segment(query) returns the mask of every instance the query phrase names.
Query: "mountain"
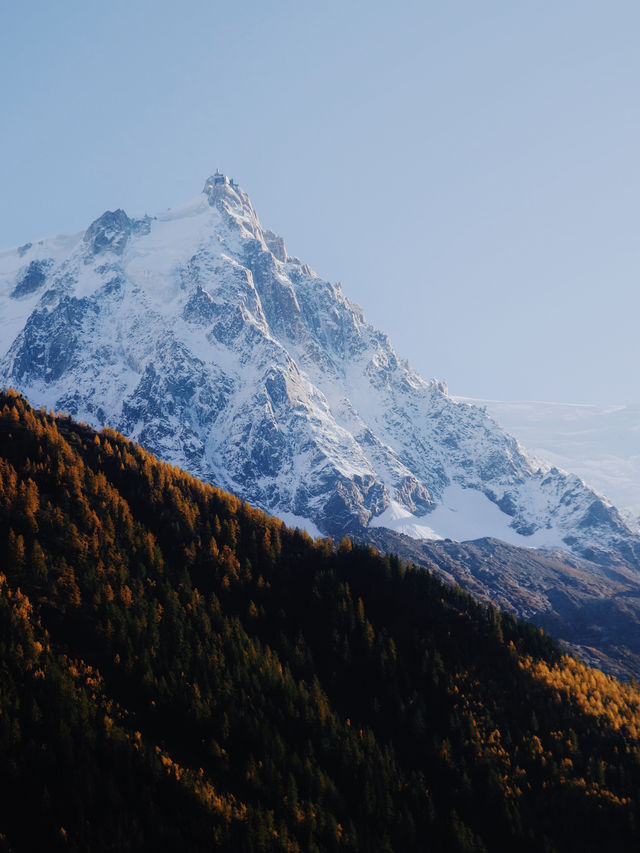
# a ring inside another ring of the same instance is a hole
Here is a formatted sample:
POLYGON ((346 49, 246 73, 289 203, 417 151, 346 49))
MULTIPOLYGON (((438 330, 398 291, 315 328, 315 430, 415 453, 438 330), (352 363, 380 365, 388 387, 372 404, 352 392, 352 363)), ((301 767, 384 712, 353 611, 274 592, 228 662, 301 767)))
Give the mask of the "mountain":
POLYGON ((382 527, 417 538, 462 540, 491 535, 514 545, 563 547, 597 560, 614 550, 635 566, 640 554, 640 529, 576 477, 534 460, 480 408, 451 399, 442 383, 426 381, 397 355, 386 336, 366 323, 361 309, 336 286, 317 277, 303 262, 288 256, 282 239, 261 225, 246 193, 230 179, 216 172, 194 201, 152 218, 131 219, 123 210, 105 213, 82 234, 40 241, 1 253, 0 266, 0 383, 23 391, 33 403, 64 411, 94 426, 111 425, 158 455, 290 522, 339 538, 382 527))
POLYGON ((470 597, 427 572, 367 547, 315 539, 168 465, 110 429, 100 431, 32 408, 15 393, 0 394, 0 793, 0 850, 18 853, 45 850, 105 851, 216 850, 238 853, 343 853, 433 850, 437 853, 508 850, 589 853, 637 849, 640 823, 640 692, 570 658, 543 632, 470 597))
POLYGON ((602 405, 520 401, 466 400, 482 407, 525 446, 527 450, 561 468, 575 473, 609 499, 620 511, 631 519, 640 520, 640 405, 602 405))

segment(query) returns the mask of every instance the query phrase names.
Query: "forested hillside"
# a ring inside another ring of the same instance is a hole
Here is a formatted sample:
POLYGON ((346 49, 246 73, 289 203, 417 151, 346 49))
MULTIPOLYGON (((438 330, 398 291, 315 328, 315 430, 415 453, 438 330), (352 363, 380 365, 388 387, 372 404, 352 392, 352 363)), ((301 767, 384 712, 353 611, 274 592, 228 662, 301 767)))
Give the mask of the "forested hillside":
POLYGON ((446 587, 429 573, 346 541, 315 540, 154 458, 110 429, 97 433, 66 418, 32 410, 16 393, 0 394, 0 850, 140 851, 145 850, 310 851, 626 851, 640 840, 640 692, 566 658, 553 641, 532 626, 476 603, 459 589, 446 587))

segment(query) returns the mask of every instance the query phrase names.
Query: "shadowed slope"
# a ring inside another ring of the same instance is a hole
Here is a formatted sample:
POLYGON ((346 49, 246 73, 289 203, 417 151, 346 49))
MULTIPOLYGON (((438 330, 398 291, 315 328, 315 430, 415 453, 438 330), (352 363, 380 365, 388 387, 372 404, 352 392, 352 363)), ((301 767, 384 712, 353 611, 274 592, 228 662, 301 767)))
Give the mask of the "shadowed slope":
POLYGON ((493 850, 514 847, 524 851, 625 850, 636 844, 640 782, 639 701, 638 691, 573 663, 539 630, 476 603, 458 588, 448 588, 429 573, 351 543, 311 539, 222 492, 158 461, 111 430, 101 432, 35 411, 14 393, 0 397, 0 534, 3 540, 0 592, 0 752, 4 765, 0 830, 5 849, 139 850, 143 849, 298 850, 493 850))

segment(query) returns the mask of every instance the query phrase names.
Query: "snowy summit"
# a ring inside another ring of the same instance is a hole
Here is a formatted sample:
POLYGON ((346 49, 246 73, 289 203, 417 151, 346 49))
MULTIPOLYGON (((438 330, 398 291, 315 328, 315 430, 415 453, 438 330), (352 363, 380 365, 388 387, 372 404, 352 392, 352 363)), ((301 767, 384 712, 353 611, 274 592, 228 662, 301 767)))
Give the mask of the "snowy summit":
POLYGON ((640 555, 639 530, 575 476, 534 460, 479 407, 451 399, 442 383, 426 381, 397 355, 385 334, 368 325, 361 309, 345 296, 340 287, 321 279, 303 263, 287 254, 283 239, 262 226, 245 192, 231 179, 216 171, 193 201, 153 217, 131 218, 122 210, 104 213, 81 234, 49 239, 0 252, 0 384, 18 388, 34 404, 61 410, 95 426, 110 425, 165 459, 301 527, 338 537, 381 525, 414 537, 467 539, 491 536, 526 547, 560 546, 585 555, 604 548, 640 555))

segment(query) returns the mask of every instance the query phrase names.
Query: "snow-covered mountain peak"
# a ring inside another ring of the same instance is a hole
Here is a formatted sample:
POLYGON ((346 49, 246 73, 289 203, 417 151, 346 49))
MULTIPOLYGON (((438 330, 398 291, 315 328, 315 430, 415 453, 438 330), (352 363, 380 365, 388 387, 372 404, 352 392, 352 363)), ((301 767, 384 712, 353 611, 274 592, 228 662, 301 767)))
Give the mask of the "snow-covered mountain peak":
MULTIPOLYGON (((264 230, 248 196, 233 179, 217 171, 206 180, 203 191, 208 200, 209 205, 216 208, 222 215, 227 226, 239 228, 242 236, 250 236, 261 242, 265 248, 270 248, 268 243, 281 239, 271 232, 264 230)), ((282 251, 277 253, 282 255, 279 260, 287 260, 283 242, 282 251)))
POLYGON ((216 206, 225 210, 232 215, 240 216, 247 215, 257 218, 248 196, 232 179, 217 171, 214 175, 210 176, 205 182, 203 193, 207 196, 210 206, 216 206))
POLYGON ((481 409, 449 398, 444 382, 427 382, 398 356, 387 336, 367 323, 362 309, 346 297, 340 286, 321 279, 299 260, 288 256, 282 239, 262 225, 245 191, 218 171, 206 180, 202 194, 188 203, 152 217, 133 219, 122 210, 106 211, 80 235, 44 241, 0 254, 0 383, 17 387, 35 404, 66 411, 98 427, 108 423, 165 458, 292 522, 338 536, 381 524, 414 535, 431 537, 493 535, 534 546, 563 544, 583 553, 602 546, 639 550, 637 538, 612 507, 576 478, 536 462, 481 409))

